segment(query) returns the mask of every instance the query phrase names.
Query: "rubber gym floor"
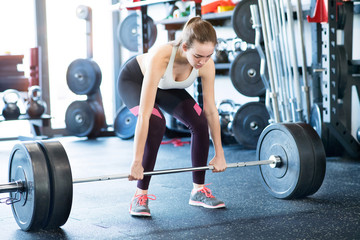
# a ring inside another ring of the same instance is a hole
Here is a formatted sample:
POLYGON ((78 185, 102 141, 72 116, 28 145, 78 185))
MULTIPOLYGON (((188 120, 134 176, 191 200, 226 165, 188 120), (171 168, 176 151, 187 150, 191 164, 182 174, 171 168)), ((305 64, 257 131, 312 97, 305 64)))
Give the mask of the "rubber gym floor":
MULTIPOLYGON (((257 167, 232 168, 223 173, 214 173, 207 171, 207 180, 214 195, 226 203, 226 209, 207 209, 188 205, 189 194, 192 187, 191 173, 180 173, 157 176, 153 176, 149 193, 156 195, 156 201, 150 201, 151 218, 139 218, 131 217, 128 212, 130 200, 134 193, 136 183, 123 180, 75 184, 72 209, 68 221, 59 230, 32 232, 21 231, 13 218, 11 207, 0 203, 0 239, 170 239, 360 239, 360 161, 346 158, 327 158, 327 170, 323 184, 318 192, 304 199, 292 200, 279 200, 267 193, 261 183, 257 167)), ((71 163, 73 178, 124 173, 128 172, 132 157, 132 140, 122 140, 116 137, 99 138, 95 140, 88 140, 84 138, 67 137, 58 139, 64 145, 71 163)), ((190 148, 188 144, 178 148, 169 144, 160 146, 156 169, 164 169, 190 166, 190 148)), ((238 146, 224 146, 227 163, 255 160, 256 151, 246 150, 238 146)), ((7 183, 8 158, 15 141, 1 141, 0 146, 0 183, 7 183)), ((214 154, 211 146, 209 157, 214 154)), ((7 194, 1 194, 0 197, 7 197, 7 194)))

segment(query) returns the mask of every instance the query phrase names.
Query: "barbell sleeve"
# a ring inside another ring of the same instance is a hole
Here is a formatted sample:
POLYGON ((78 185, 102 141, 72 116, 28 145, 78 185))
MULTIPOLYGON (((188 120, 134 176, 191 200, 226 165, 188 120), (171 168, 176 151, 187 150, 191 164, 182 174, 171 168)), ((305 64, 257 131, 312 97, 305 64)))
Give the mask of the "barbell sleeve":
POLYGON ((0 187, 0 193, 4 193, 13 192, 21 191, 24 187, 22 182, 17 181, 15 182, 10 182, 5 184, 1 184, 0 187))

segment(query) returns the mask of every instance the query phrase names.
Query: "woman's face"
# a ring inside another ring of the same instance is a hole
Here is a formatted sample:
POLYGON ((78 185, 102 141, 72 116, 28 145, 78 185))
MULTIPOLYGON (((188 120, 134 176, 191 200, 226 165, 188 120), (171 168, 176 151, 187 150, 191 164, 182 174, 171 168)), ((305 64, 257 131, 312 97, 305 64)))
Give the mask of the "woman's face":
POLYGON ((187 59, 191 66, 192 66, 196 69, 200 69, 201 67, 205 65, 206 62, 210 59, 212 54, 213 54, 215 47, 213 43, 211 42, 199 43, 198 41, 194 41, 191 48, 187 48, 186 44, 183 44, 183 49, 186 54, 187 59))

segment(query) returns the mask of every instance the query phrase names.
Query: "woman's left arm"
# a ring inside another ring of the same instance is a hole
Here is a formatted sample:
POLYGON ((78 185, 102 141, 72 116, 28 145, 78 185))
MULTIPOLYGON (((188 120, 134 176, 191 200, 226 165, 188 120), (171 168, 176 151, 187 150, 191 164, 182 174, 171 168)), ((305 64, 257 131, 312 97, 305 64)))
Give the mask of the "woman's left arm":
POLYGON ((215 150, 215 155, 209 164, 214 166, 214 172, 223 172, 226 168, 226 162, 222 145, 221 138, 221 130, 218 111, 215 104, 215 95, 214 91, 215 87, 215 66, 213 60, 209 59, 207 63, 200 69, 199 74, 201 78, 203 94, 203 110, 205 115, 208 122, 209 127, 211 136, 215 150))

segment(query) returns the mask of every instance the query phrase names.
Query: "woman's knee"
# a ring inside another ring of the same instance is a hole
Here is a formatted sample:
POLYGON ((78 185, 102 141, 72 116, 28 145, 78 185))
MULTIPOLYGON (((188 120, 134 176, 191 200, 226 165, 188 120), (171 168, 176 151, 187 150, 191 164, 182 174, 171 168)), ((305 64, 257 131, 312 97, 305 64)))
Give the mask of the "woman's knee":
POLYGON ((161 111, 154 107, 149 121, 149 125, 148 138, 154 138, 154 137, 163 139, 162 138, 165 132, 166 128, 166 123, 165 118, 162 113, 161 111))

